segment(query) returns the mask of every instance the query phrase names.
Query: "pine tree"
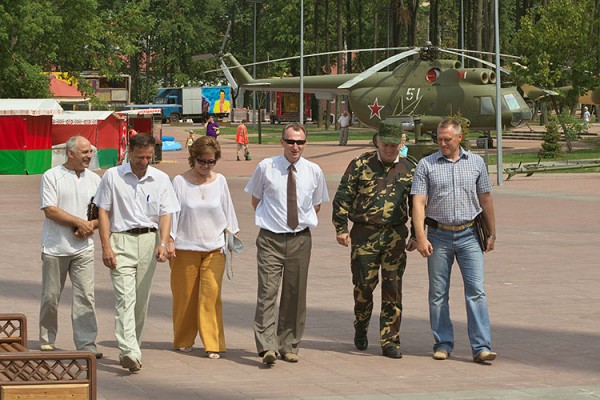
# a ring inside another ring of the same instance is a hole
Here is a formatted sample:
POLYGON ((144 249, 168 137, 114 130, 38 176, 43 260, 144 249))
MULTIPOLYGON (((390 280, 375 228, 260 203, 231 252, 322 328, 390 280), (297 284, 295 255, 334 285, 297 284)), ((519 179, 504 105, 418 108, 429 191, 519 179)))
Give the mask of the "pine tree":
POLYGON ((546 127, 546 131, 543 136, 543 140, 542 147, 538 152, 538 156, 541 158, 550 159, 555 159, 559 157, 562 153, 561 146, 560 142, 559 123, 558 119, 554 116, 550 117, 548 123, 544 126, 546 127))

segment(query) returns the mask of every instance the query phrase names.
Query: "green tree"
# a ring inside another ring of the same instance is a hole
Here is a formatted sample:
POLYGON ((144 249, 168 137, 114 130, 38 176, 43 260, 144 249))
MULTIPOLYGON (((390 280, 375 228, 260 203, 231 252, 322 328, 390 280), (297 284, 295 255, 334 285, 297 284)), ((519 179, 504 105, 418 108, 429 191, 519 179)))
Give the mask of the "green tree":
POLYGON ((538 151, 538 155, 540 158, 551 159, 556 159, 562 154, 560 140, 560 134, 559 130, 560 124, 556 116, 551 116, 548 121, 546 125, 546 131, 543 136, 544 141, 541 146, 542 148, 538 151))
POLYGON ((573 88, 566 100, 569 105, 573 104, 578 96, 596 85, 594 74, 590 71, 595 71, 597 66, 594 49, 595 43, 590 43, 589 36, 593 22, 590 16, 591 0, 555 0, 542 7, 533 8, 520 21, 521 28, 514 38, 514 48, 518 50, 523 59, 522 63, 526 68, 515 67, 514 78, 517 82, 535 84, 551 89, 571 84, 573 88))
POLYGON ((0 97, 16 98, 49 97, 49 80, 42 72, 47 59, 55 56, 57 47, 46 39, 46 29, 59 29, 60 19, 52 14, 52 1, 22 0, 16 0, 6 4, 0 4, 0 56, 0 97))

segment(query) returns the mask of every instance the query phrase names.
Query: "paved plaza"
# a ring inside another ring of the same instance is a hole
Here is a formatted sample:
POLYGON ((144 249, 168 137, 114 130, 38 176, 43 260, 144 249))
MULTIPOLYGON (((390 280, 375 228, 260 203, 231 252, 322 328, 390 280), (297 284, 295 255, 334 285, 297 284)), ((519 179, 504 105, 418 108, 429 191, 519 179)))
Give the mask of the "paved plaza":
MULTIPOLYGON (((264 367, 256 353, 252 329, 257 286, 255 238, 257 234, 249 196, 242 191, 258 160, 282 152, 279 145, 251 145, 252 161, 235 161, 235 142, 222 138, 223 158, 214 169, 227 177, 240 223, 245 251, 234 259, 235 277, 222 283, 227 352, 221 360, 208 360, 198 338, 195 351, 188 354, 172 351, 171 300, 168 263, 159 264, 155 277, 143 345, 143 367, 139 374, 131 374, 118 365, 118 351, 114 335, 114 297, 108 271, 102 264, 99 238, 96 233, 96 301, 99 323, 98 349, 106 355, 98 363, 98 400, 287 399, 335 400, 342 399, 436 399, 524 399, 600 399, 600 174, 536 174, 530 177, 519 175, 494 188, 497 230, 496 250, 486 256, 486 281, 494 349, 500 355, 492 365, 473 364, 466 333, 466 318, 460 273, 456 267, 451 292, 451 309, 457 340, 451 359, 437 362, 431 358, 433 340, 428 321, 426 261, 416 252, 409 253, 404 282, 404 307, 401 334, 403 359, 383 358, 378 342, 378 297, 369 335, 370 346, 366 352, 356 351, 353 344, 353 301, 348 249, 336 244, 331 218, 331 202, 321 207, 319 227, 313 231, 313 251, 309 277, 307 324, 297 365, 278 360, 273 368, 264 367)), ((39 209, 39 175, 29 176, 0 176, 0 238, 4 258, 0 268, 0 312, 22 312, 28 316, 29 348, 37 348, 41 273, 40 244, 43 214, 39 209)), ((321 165, 326 174, 330 197, 334 196, 340 178, 350 159, 371 148, 365 140, 341 148, 334 143, 313 143, 309 140, 304 156, 321 165)), ((60 303, 58 349, 73 350, 70 319, 70 282, 60 303)), ((188 168, 186 151, 164 153, 159 167, 172 177, 188 168)), ((166 127, 164 133, 184 142, 185 127, 166 127)), ((507 149, 525 145, 539 147, 539 141, 525 144, 505 141, 507 149)))

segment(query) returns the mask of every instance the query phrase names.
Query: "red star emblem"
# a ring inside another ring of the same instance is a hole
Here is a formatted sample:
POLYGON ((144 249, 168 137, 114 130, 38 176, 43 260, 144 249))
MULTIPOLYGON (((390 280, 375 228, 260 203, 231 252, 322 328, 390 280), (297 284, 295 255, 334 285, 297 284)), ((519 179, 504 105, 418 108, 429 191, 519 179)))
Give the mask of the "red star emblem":
POLYGON ((377 116, 380 120, 381 118, 380 111, 386 106, 380 106, 378 103, 378 99, 376 98, 373 104, 374 105, 367 105, 371 112, 370 118, 372 118, 375 116, 377 116))

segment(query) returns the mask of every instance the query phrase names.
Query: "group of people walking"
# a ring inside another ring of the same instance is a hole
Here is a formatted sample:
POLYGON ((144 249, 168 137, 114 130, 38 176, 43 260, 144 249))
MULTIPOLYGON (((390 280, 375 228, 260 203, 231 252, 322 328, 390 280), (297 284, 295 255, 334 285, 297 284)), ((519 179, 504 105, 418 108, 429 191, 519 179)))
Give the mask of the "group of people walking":
MULTIPOLYGON (((67 162, 44 173, 41 184, 41 207, 46 216, 42 242, 42 297, 40 315, 41 350, 55 350, 58 302, 68 273, 73 284, 73 333, 76 349, 89 350, 102 357, 96 346, 97 329, 94 302, 93 231, 99 229, 103 264, 109 269, 115 296, 115 330, 121 366, 135 373, 142 368, 141 342, 156 262, 170 261, 173 302, 173 348, 190 353, 199 334, 208 358, 219 359, 226 350, 221 296, 226 254, 225 230, 239 234, 239 225, 226 178, 213 170, 223 154, 215 137, 203 136, 187 146, 189 169, 170 180, 165 173, 150 165, 154 149, 154 137, 141 133, 131 138, 129 146, 130 162, 108 169, 101 179, 88 169, 92 154, 90 141, 78 135, 67 142, 67 162)), ((380 343, 384 357, 400 358, 400 325, 402 313, 402 278, 406 264, 406 251, 416 250, 428 260, 430 320, 434 338, 433 359, 447 359, 453 351, 454 339, 448 304, 450 270, 456 257, 465 283, 469 336, 474 362, 494 360, 483 280, 483 253, 494 249, 495 224, 490 182, 481 158, 460 148, 462 136, 458 122, 445 119, 438 128, 439 151, 417 163, 400 153, 403 137, 401 126, 383 120, 373 140, 377 148, 358 157, 347 166, 333 201, 333 220, 338 244, 351 247, 351 269, 354 288, 354 345, 359 351, 368 349, 368 329, 373 307, 373 293, 381 277, 380 343), (480 246, 473 220, 481 213, 491 236, 480 246)), ((303 157, 309 135, 302 123, 290 123, 283 129, 280 141, 283 154, 260 160, 244 190, 250 195, 256 224, 260 228, 256 242, 258 287, 253 329, 257 352, 265 365, 274 366, 278 356, 284 361, 296 363, 305 326, 307 282, 312 247, 311 230, 317 227, 320 206, 329 200, 324 173, 319 166, 303 157), (275 305, 280 291, 279 312, 275 305)))

